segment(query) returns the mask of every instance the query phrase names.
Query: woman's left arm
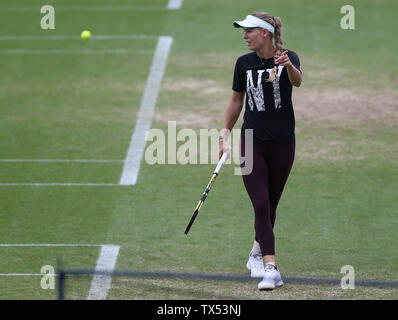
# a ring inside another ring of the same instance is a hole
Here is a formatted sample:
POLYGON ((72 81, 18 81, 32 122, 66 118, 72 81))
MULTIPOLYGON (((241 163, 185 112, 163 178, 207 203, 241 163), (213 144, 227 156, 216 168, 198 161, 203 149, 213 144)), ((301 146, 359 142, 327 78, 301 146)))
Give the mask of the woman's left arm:
POLYGON ((302 77, 301 73, 292 63, 289 58, 287 54, 289 50, 285 50, 280 56, 275 56, 275 64, 277 64, 281 66, 286 66, 287 72, 288 72, 288 76, 290 81, 293 86, 300 87, 302 81, 302 77))

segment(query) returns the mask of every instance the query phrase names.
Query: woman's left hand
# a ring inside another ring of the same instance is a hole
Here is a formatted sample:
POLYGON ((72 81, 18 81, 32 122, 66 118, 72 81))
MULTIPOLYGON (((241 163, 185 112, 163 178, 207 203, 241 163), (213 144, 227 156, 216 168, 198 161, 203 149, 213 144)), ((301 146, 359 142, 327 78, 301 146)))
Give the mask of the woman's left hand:
POLYGON ((289 50, 285 50, 285 51, 280 54, 282 55, 276 56, 274 57, 275 63, 276 64, 280 66, 286 66, 287 71, 289 79, 292 85, 298 87, 301 85, 302 79, 301 72, 294 67, 289 58, 287 54, 289 50))
POLYGON ((285 51, 281 53, 281 55, 277 56, 279 55, 274 56, 275 65, 276 64, 280 66, 288 66, 292 65, 292 64, 287 54, 288 52, 288 50, 285 50, 285 51))

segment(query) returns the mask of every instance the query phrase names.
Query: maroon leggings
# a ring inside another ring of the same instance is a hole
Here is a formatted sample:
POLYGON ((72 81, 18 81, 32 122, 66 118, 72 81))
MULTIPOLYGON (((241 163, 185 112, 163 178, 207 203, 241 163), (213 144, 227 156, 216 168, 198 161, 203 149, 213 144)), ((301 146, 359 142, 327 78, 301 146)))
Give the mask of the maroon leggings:
MULTIPOLYGON (((262 255, 275 255, 275 243, 273 229, 276 217, 276 209, 293 164, 295 151, 295 138, 289 142, 281 144, 253 144, 253 169, 251 173, 246 175, 242 175, 244 184, 253 205, 255 216, 255 221, 254 225, 255 231, 255 239, 260 245, 262 255)), ((240 152, 241 158, 241 162, 244 160, 245 152, 245 141, 241 138, 241 147, 240 152)), ((246 164, 241 163, 241 168, 246 164)))

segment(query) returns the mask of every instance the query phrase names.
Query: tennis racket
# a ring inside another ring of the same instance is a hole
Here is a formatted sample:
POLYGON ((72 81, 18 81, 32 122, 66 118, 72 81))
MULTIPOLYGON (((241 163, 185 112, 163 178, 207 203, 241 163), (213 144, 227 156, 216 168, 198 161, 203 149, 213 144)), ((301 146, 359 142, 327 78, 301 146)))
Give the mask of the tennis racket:
POLYGON ((227 158, 228 154, 225 152, 220 159, 205 190, 203 193, 201 198, 198 203, 190 220, 185 230, 184 234, 186 234, 187 235, 190 229, 206 199, 210 190, 216 179, 227 158))

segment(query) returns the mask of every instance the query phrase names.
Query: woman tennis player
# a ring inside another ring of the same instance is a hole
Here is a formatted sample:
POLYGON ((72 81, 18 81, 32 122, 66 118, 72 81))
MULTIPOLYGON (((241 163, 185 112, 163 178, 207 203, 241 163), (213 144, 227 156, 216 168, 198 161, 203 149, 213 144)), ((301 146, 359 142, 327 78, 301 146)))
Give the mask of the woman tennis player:
MULTIPOLYGON (((282 48, 281 30, 282 26, 281 19, 264 12, 257 12, 247 16, 243 21, 236 21, 232 24, 237 28, 243 28, 243 36, 249 50, 253 51, 238 58, 235 66, 232 95, 226 113, 224 128, 220 137, 219 156, 228 151, 229 145, 227 140, 229 134, 239 117, 246 95, 244 118, 241 135, 240 150, 241 162, 248 157, 252 157, 252 171, 248 174, 244 174, 242 169, 243 182, 253 205, 255 217, 255 240, 246 266, 251 272, 252 277, 263 278, 257 287, 261 290, 273 289, 283 284, 275 259, 275 243, 273 230, 276 217, 276 209, 293 164, 295 149, 295 120, 292 101, 292 86, 300 87, 302 80, 299 58, 293 51, 282 48), (245 154, 245 133, 247 129, 252 130, 253 136, 252 155, 245 154)), ((245 167, 243 162, 240 167, 245 167)))

